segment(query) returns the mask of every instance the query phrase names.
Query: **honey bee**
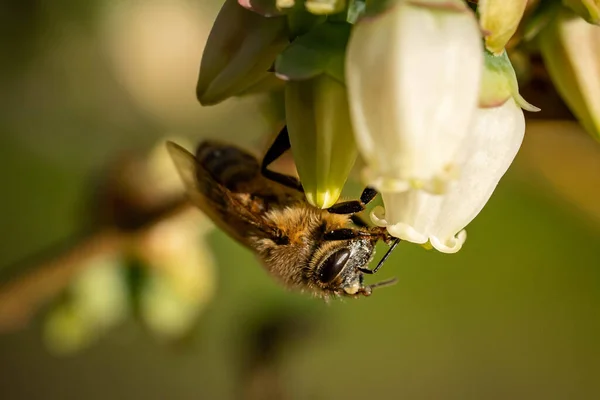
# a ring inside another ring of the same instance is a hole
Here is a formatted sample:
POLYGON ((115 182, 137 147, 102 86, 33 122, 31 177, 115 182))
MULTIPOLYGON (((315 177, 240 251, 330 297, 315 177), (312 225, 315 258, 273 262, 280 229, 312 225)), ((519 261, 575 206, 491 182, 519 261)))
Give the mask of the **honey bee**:
POLYGON ((363 284, 363 274, 373 274, 378 270, 400 241, 388 234, 384 228, 370 227, 357 215, 377 194, 376 190, 366 187, 359 200, 338 203, 327 209, 320 209, 311 205, 306 201, 301 184, 296 178, 269 170, 268 166, 290 148, 288 130, 284 127, 264 157, 261 165, 254 156, 236 147, 214 141, 204 141, 198 146, 195 156, 174 142, 168 142, 167 147, 186 189, 187 194, 192 203, 202 211, 221 229, 244 246, 254 251, 270 275, 289 289, 308 292, 321 298, 370 296, 373 288, 393 284, 395 279, 368 285, 363 284), (375 245, 381 239, 391 247, 374 269, 366 268, 373 258, 375 245))

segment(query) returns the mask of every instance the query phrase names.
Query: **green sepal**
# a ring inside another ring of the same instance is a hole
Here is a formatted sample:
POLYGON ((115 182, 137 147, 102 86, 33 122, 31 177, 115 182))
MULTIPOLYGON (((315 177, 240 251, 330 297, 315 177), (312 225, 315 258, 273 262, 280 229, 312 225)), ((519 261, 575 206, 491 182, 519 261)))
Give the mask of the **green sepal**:
POLYGON ((540 110, 526 101, 520 94, 516 74, 505 50, 501 55, 496 56, 487 50, 484 50, 484 68, 482 72, 482 78, 479 97, 479 106, 483 108, 490 108, 499 106, 505 103, 508 99, 512 97, 520 107, 528 111, 535 112, 540 110))
POLYGON ((296 3, 296 4, 287 15, 289 31, 290 31, 290 36, 292 40, 307 33, 317 26, 327 21, 327 16, 323 15, 316 15, 308 12, 302 3, 296 3))
POLYGON ((286 48, 277 58, 275 62, 275 70, 278 76, 285 80, 290 80, 294 81, 312 79, 324 73, 344 84, 344 69, 345 51, 352 25, 348 23, 326 22, 317 26, 304 35, 299 37, 286 48))
POLYGON ((353 24, 365 14, 366 10, 366 4, 364 0, 350 0, 348 6, 346 19, 349 23, 353 24))

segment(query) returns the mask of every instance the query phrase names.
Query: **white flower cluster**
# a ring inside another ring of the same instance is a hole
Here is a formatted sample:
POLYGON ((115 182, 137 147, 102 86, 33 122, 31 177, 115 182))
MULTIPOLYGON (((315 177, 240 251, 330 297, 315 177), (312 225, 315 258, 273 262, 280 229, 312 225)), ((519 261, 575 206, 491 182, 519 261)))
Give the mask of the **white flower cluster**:
POLYGON ((385 209, 375 209, 371 218, 377 225, 386 227, 390 234, 406 241, 430 245, 441 252, 454 253, 460 250, 466 238, 465 228, 480 212, 517 154, 524 136, 525 122, 521 105, 535 111, 518 94, 514 72, 503 51, 505 74, 484 73, 486 68, 495 68, 498 60, 490 53, 484 57, 483 37, 479 22, 474 13, 462 0, 400 1, 394 2, 379 14, 363 18, 353 28, 347 50, 346 67, 346 82, 354 132, 359 151, 366 163, 363 177, 366 183, 382 193, 385 209), (495 104, 484 104, 490 97, 490 90, 497 92, 495 104), (503 95, 498 87, 514 88, 503 95))

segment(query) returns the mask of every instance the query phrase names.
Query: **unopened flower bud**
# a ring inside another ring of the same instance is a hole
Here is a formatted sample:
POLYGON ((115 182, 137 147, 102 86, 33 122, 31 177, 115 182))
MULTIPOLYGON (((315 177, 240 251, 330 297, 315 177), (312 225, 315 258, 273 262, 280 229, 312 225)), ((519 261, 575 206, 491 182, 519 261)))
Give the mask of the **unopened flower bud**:
POLYGON ((600 24, 600 0, 562 0, 562 3, 584 19, 588 22, 596 25, 600 24))
POLYGON ((353 136, 346 90, 344 83, 344 64, 345 50, 351 26, 346 23, 322 23, 294 41, 278 58, 275 67, 277 75, 287 80, 285 91, 286 120, 294 159, 308 202, 313 205, 322 208, 330 207, 337 201, 357 156, 357 151, 353 136))
POLYGON ((269 70, 278 54, 283 50, 288 43, 286 17, 278 17, 266 18, 239 5, 237 0, 226 0, 215 21, 202 56, 199 79, 197 85, 197 96, 202 105, 214 105, 243 92, 271 74, 269 70))
POLYGON ((479 0, 477 9, 480 17, 480 24, 485 33, 485 42, 487 49, 495 55, 499 55, 503 52, 506 45, 516 31, 525 10, 527 4, 527 0, 479 0))
POLYGON ((540 50, 551 78, 560 94, 570 109, 589 134, 600 141, 600 27, 588 23, 564 7, 539 34, 540 50))
POLYGON ((310 204, 322 208, 328 208, 337 201, 357 156, 357 151, 350 121, 346 91, 344 85, 325 73, 306 81, 291 81, 286 84, 285 96, 287 125, 294 158, 307 199, 310 204))

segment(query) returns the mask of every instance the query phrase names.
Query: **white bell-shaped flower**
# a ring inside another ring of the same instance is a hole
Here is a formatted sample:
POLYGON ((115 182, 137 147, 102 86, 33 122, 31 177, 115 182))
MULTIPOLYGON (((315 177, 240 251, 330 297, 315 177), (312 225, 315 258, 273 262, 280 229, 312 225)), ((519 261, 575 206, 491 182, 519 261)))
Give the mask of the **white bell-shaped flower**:
POLYGON ((433 195, 420 190, 412 190, 398 193, 382 192, 385 210, 379 207, 372 212, 372 221, 380 226, 386 226, 389 233, 397 237, 411 242, 424 244, 428 242, 437 250, 446 253, 454 253, 460 250, 466 238, 465 227, 476 217, 490 198, 498 183, 513 161, 521 145, 525 130, 524 112, 512 97, 501 106, 492 108, 481 108, 476 111, 473 125, 469 132, 468 140, 464 142, 464 151, 468 155, 460 168, 460 175, 444 195, 433 195))
POLYGON ((432 193, 443 193, 448 185, 457 175, 461 148, 469 133, 469 126, 477 106, 483 60, 481 35, 476 17, 462 0, 429 0, 413 1, 397 0, 380 13, 362 18, 353 29, 347 50, 346 77, 352 121, 359 150, 367 165, 364 176, 367 183, 385 193, 406 191, 412 188, 421 188, 432 193))

